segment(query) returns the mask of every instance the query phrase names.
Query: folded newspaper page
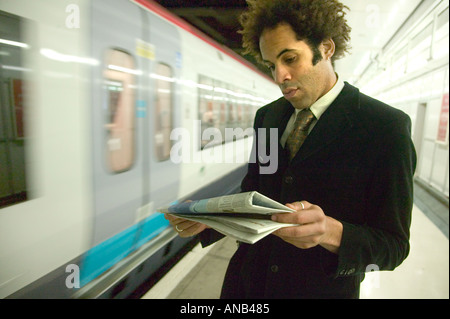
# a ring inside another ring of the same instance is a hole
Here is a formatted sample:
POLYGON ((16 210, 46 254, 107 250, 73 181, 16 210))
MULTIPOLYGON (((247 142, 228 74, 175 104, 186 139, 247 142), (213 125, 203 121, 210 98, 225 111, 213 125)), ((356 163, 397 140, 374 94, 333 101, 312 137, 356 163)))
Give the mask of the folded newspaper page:
POLYGON ((165 207, 159 209, 159 212, 166 213, 182 214, 221 213, 247 213, 264 214, 269 215, 274 213, 293 212, 294 210, 267 197, 255 191, 240 193, 236 194, 216 197, 212 198, 180 203, 165 207))
POLYGON ((255 191, 212 198, 181 203, 159 209, 161 213, 169 213, 187 219, 205 224, 225 235, 232 237, 243 242, 252 244, 263 238, 279 228, 293 226, 297 226, 294 224, 280 223, 270 220, 270 215, 276 213, 292 213, 294 210, 271 199, 255 191))
POLYGON ((242 242, 251 244, 255 243, 266 236, 270 234, 274 231, 283 227, 298 226, 297 224, 278 223, 271 220, 257 219, 237 217, 226 217, 218 216, 214 217, 204 216, 198 216, 175 214, 178 216, 190 220, 205 224, 223 234, 234 238, 242 242))

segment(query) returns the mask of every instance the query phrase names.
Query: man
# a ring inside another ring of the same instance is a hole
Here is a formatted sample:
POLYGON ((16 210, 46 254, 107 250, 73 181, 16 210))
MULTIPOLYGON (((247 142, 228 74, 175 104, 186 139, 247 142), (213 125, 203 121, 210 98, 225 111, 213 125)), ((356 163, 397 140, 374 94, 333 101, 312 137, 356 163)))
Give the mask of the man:
MULTIPOLYGON (((272 219, 279 222, 299 224, 299 226, 282 228, 253 245, 241 244, 229 264, 222 291, 222 298, 359 298, 359 285, 367 269, 394 270, 409 254, 409 229, 411 220, 413 181, 416 159, 410 135, 410 119, 402 112, 360 93, 358 89, 342 81, 334 71, 334 60, 343 56, 348 46, 350 28, 346 25, 344 6, 336 0, 247 0, 250 9, 242 16, 244 46, 269 68, 284 97, 257 110, 254 129, 279 128, 278 169, 274 174, 261 174, 260 167, 268 163, 250 163, 242 185, 242 191, 257 191, 295 209, 295 214, 275 214, 272 219)), ((204 225, 167 216, 183 237, 200 233, 203 245, 214 242, 221 236, 204 225)), ((263 143, 256 136, 255 147, 263 143)))

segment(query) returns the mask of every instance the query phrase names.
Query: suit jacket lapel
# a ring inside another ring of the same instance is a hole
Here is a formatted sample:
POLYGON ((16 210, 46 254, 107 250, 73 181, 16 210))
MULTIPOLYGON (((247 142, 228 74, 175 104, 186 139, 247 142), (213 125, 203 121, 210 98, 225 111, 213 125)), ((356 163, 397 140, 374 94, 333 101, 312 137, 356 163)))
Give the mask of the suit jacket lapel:
POLYGON ((359 107, 359 90, 345 82, 345 87, 332 104, 328 108, 321 117, 307 138, 297 154, 292 161, 292 164, 296 164, 313 155, 320 150, 336 140, 341 134, 351 128, 354 124, 353 117, 357 108, 359 107))
POLYGON ((264 118, 262 127, 266 129, 266 150, 270 150, 270 152, 277 152, 278 156, 278 165, 287 165, 288 159, 285 149, 281 146, 280 141, 282 135, 289 120, 289 119, 294 111, 294 107, 283 97, 278 100, 274 102, 273 106, 264 118), (270 128, 277 128, 278 138, 277 149, 274 150, 270 149, 270 128))
POLYGON ((263 127, 266 128, 278 128, 278 141, 279 141, 283 133, 288 121, 294 110, 293 106, 284 98, 280 98, 280 99, 274 102, 274 107, 268 112, 264 118, 263 127))

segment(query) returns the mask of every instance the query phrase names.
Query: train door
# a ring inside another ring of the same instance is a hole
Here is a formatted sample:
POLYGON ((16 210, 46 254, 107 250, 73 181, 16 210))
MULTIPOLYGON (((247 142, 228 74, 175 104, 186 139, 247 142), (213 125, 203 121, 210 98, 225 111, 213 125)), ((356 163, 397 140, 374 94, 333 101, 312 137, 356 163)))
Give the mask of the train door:
POLYGON ((170 160, 170 132, 172 127, 179 125, 176 114, 180 114, 176 79, 179 75, 180 61, 180 41, 175 28, 132 2, 119 0, 93 0, 92 5, 92 41, 91 45, 93 57, 101 63, 93 69, 92 112, 93 194, 95 217, 93 233, 93 247, 86 255, 81 273, 81 285, 90 281, 167 228, 169 224, 161 214, 155 212, 156 208, 177 198, 179 185, 179 167, 170 160))
POLYGON ((180 76, 181 64, 181 42, 177 28, 150 12, 145 11, 146 27, 146 46, 152 54, 143 54, 150 57, 148 73, 149 85, 147 85, 145 95, 148 102, 148 109, 146 120, 148 130, 147 153, 148 183, 144 189, 145 197, 143 220, 141 223, 140 234, 138 245, 145 243, 158 232, 158 227, 169 226, 162 214, 154 213, 157 208, 170 203, 178 198, 180 171, 180 166, 171 160, 170 153, 174 141, 170 139, 172 129, 181 126, 181 103, 177 80, 180 76))
POLYGON ((140 89, 148 61, 136 54, 136 41, 142 37, 143 28, 140 9, 130 2, 118 0, 92 0, 91 5, 91 47, 92 57, 99 62, 92 69, 92 102, 91 106, 92 122, 92 148, 94 224, 93 229, 92 248, 86 253, 81 274, 81 285, 85 284, 93 279, 130 253, 134 247, 137 233, 135 225, 137 212, 142 203, 144 179, 144 164, 141 146, 143 142, 143 121, 136 117, 136 107, 145 100, 140 89))

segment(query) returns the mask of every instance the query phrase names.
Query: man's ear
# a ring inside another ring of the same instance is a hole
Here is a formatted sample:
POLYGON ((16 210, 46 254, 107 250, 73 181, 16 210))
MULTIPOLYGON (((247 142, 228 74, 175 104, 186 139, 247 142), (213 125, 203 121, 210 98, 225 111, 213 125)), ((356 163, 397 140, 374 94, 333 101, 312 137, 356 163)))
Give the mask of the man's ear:
POLYGON ((331 59, 335 52, 335 45, 334 41, 330 38, 323 40, 320 46, 324 59, 328 60, 332 60, 331 59))

